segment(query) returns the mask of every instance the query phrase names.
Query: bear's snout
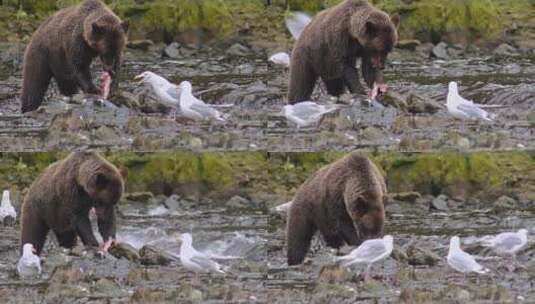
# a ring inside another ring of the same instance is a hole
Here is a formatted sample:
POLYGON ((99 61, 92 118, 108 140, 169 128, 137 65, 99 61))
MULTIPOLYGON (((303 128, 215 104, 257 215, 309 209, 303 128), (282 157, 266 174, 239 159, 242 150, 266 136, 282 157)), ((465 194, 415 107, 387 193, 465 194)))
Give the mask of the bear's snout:
POLYGON ((368 214, 363 216, 362 216, 360 221, 357 226, 359 230, 359 237, 362 239, 369 239, 382 237, 383 233, 384 225, 384 215, 378 214, 368 214))

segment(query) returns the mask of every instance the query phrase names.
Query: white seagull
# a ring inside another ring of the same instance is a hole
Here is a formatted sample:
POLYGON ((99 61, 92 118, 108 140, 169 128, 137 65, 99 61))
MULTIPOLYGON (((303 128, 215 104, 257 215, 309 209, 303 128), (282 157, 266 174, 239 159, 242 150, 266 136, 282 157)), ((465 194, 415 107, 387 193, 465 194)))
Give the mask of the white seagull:
POLYGON ((9 190, 4 190, 3 193, 1 202, 0 207, 0 222, 4 222, 4 220, 8 218, 13 218, 11 219, 16 220, 16 218, 17 214, 15 209, 12 205, 10 199, 10 194, 9 190))
POLYGON ((317 125, 324 114, 337 110, 338 108, 334 106, 328 107, 315 103, 311 101, 306 101, 298 103, 291 105, 285 105, 283 108, 283 113, 288 120, 296 124, 299 128, 311 126, 315 124, 317 125))
POLYGON ((342 266, 347 267, 354 264, 367 264, 365 275, 365 281, 369 276, 369 272, 372 264, 383 260, 390 256, 393 249, 393 237, 390 235, 386 235, 382 238, 378 239, 372 239, 364 241, 360 246, 348 254, 344 256, 338 257, 334 260, 338 261, 342 261, 342 266))
POLYGON ((489 270, 485 268, 477 262, 473 256, 463 251, 460 247, 460 240, 458 236, 451 237, 449 251, 447 257, 447 261, 450 266, 454 269, 462 273, 467 274, 465 273, 475 272, 480 274, 484 274, 489 272, 489 270))
POLYGON ((285 22, 288 29, 292 35, 295 40, 297 40, 300 36, 305 27, 311 22, 311 17, 308 15, 302 12, 293 12, 291 15, 286 18, 285 22))
POLYGON ((149 84, 155 94, 162 103, 167 106, 172 107, 172 115, 176 114, 177 109, 179 109, 180 101, 179 103, 180 93, 179 86, 176 85, 168 81, 168 80, 161 76, 149 71, 146 71, 136 76, 135 75, 135 79, 140 79, 140 83, 149 84))
POLYGON ((192 84, 188 81, 184 81, 179 84, 180 92, 180 107, 184 116, 194 120, 205 120, 214 119, 220 121, 225 121, 220 112, 213 108, 209 105, 198 99, 192 95, 192 84))
POLYGON ((521 229, 516 232, 507 232, 501 233, 497 235, 490 239, 484 240, 483 245, 487 247, 491 247, 497 254, 502 255, 511 255, 516 260, 516 253, 522 249, 527 245, 528 241, 527 237, 528 231, 525 229, 521 229))
POLYGON ((273 55, 269 57, 269 61, 273 62, 274 64, 281 65, 287 67, 291 66, 290 65, 290 55, 284 52, 278 52, 280 53, 273 54, 273 55))
POLYGON ((207 255, 196 250, 192 246, 192 238, 191 234, 187 233, 183 233, 180 237, 182 242, 180 250, 180 260, 184 267, 192 271, 197 272, 214 272, 224 274, 225 272, 220 264, 214 261, 207 255))
POLYGON ((41 265, 40 258, 36 255, 34 253, 35 250, 32 244, 28 243, 23 245, 23 254, 19 260, 17 265, 17 269, 18 273, 21 278, 26 279, 37 277, 41 274, 41 265))
POLYGON ((447 108, 451 115, 458 119, 465 120, 469 120, 480 119, 488 121, 492 121, 493 116, 486 111, 482 109, 482 105, 476 104, 469 100, 464 99, 458 92, 458 84, 455 82, 450 82, 449 85, 447 99, 447 108))

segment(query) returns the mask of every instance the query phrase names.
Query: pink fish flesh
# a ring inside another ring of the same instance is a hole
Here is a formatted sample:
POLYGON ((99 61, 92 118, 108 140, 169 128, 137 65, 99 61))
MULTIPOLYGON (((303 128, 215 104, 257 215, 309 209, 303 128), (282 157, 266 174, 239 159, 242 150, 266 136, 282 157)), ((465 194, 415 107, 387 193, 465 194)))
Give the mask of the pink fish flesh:
POLYGON ((101 74, 100 81, 100 86, 102 94, 102 98, 105 99, 107 99, 110 92, 111 84, 111 76, 108 72, 104 72, 101 74))
POLYGON ((373 101, 378 95, 385 94, 388 89, 388 85, 383 83, 381 84, 374 83, 373 87, 370 93, 370 97, 373 101))

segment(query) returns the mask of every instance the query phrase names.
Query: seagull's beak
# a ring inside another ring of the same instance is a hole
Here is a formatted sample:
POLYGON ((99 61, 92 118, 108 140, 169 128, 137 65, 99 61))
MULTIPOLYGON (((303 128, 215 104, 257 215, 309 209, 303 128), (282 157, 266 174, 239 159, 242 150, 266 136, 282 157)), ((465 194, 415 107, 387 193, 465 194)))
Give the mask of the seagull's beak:
POLYGON ((143 83, 145 79, 144 75, 142 74, 140 74, 134 77, 135 80, 139 80, 138 84, 139 83, 143 83))

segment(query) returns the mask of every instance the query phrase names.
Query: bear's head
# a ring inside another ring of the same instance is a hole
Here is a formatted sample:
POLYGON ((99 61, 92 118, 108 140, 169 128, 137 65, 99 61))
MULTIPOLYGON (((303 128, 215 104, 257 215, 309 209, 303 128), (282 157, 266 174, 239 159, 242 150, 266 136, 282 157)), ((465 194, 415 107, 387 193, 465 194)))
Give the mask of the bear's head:
POLYGON ((120 199, 124 191, 124 182, 126 173, 122 173, 118 169, 95 152, 84 152, 86 155, 78 170, 78 180, 80 185, 84 190, 86 192, 97 212, 103 212, 107 209, 113 209, 120 199))
POLYGON ((345 208, 353 222, 357 225, 360 239, 366 239, 382 237, 385 219, 385 211, 384 204, 385 194, 378 179, 367 184, 362 183, 358 186, 353 185, 348 187, 346 185, 345 198, 345 208))
POLYGON ((366 15, 360 14, 355 14, 351 17, 350 24, 350 32, 354 39, 356 39, 361 47, 363 64, 363 76, 368 86, 372 87, 375 82, 379 84, 384 83, 381 70, 384 70, 387 56, 393 49, 398 39, 397 29, 400 23, 400 18, 398 14, 390 17, 385 13, 379 10, 373 9, 366 15))
POLYGON ((89 21, 84 26, 84 35, 87 43, 99 56, 103 65, 103 69, 113 77, 121 63, 121 55, 126 43, 127 34, 129 25, 128 21, 121 22, 115 15, 105 15, 94 21, 89 21))

